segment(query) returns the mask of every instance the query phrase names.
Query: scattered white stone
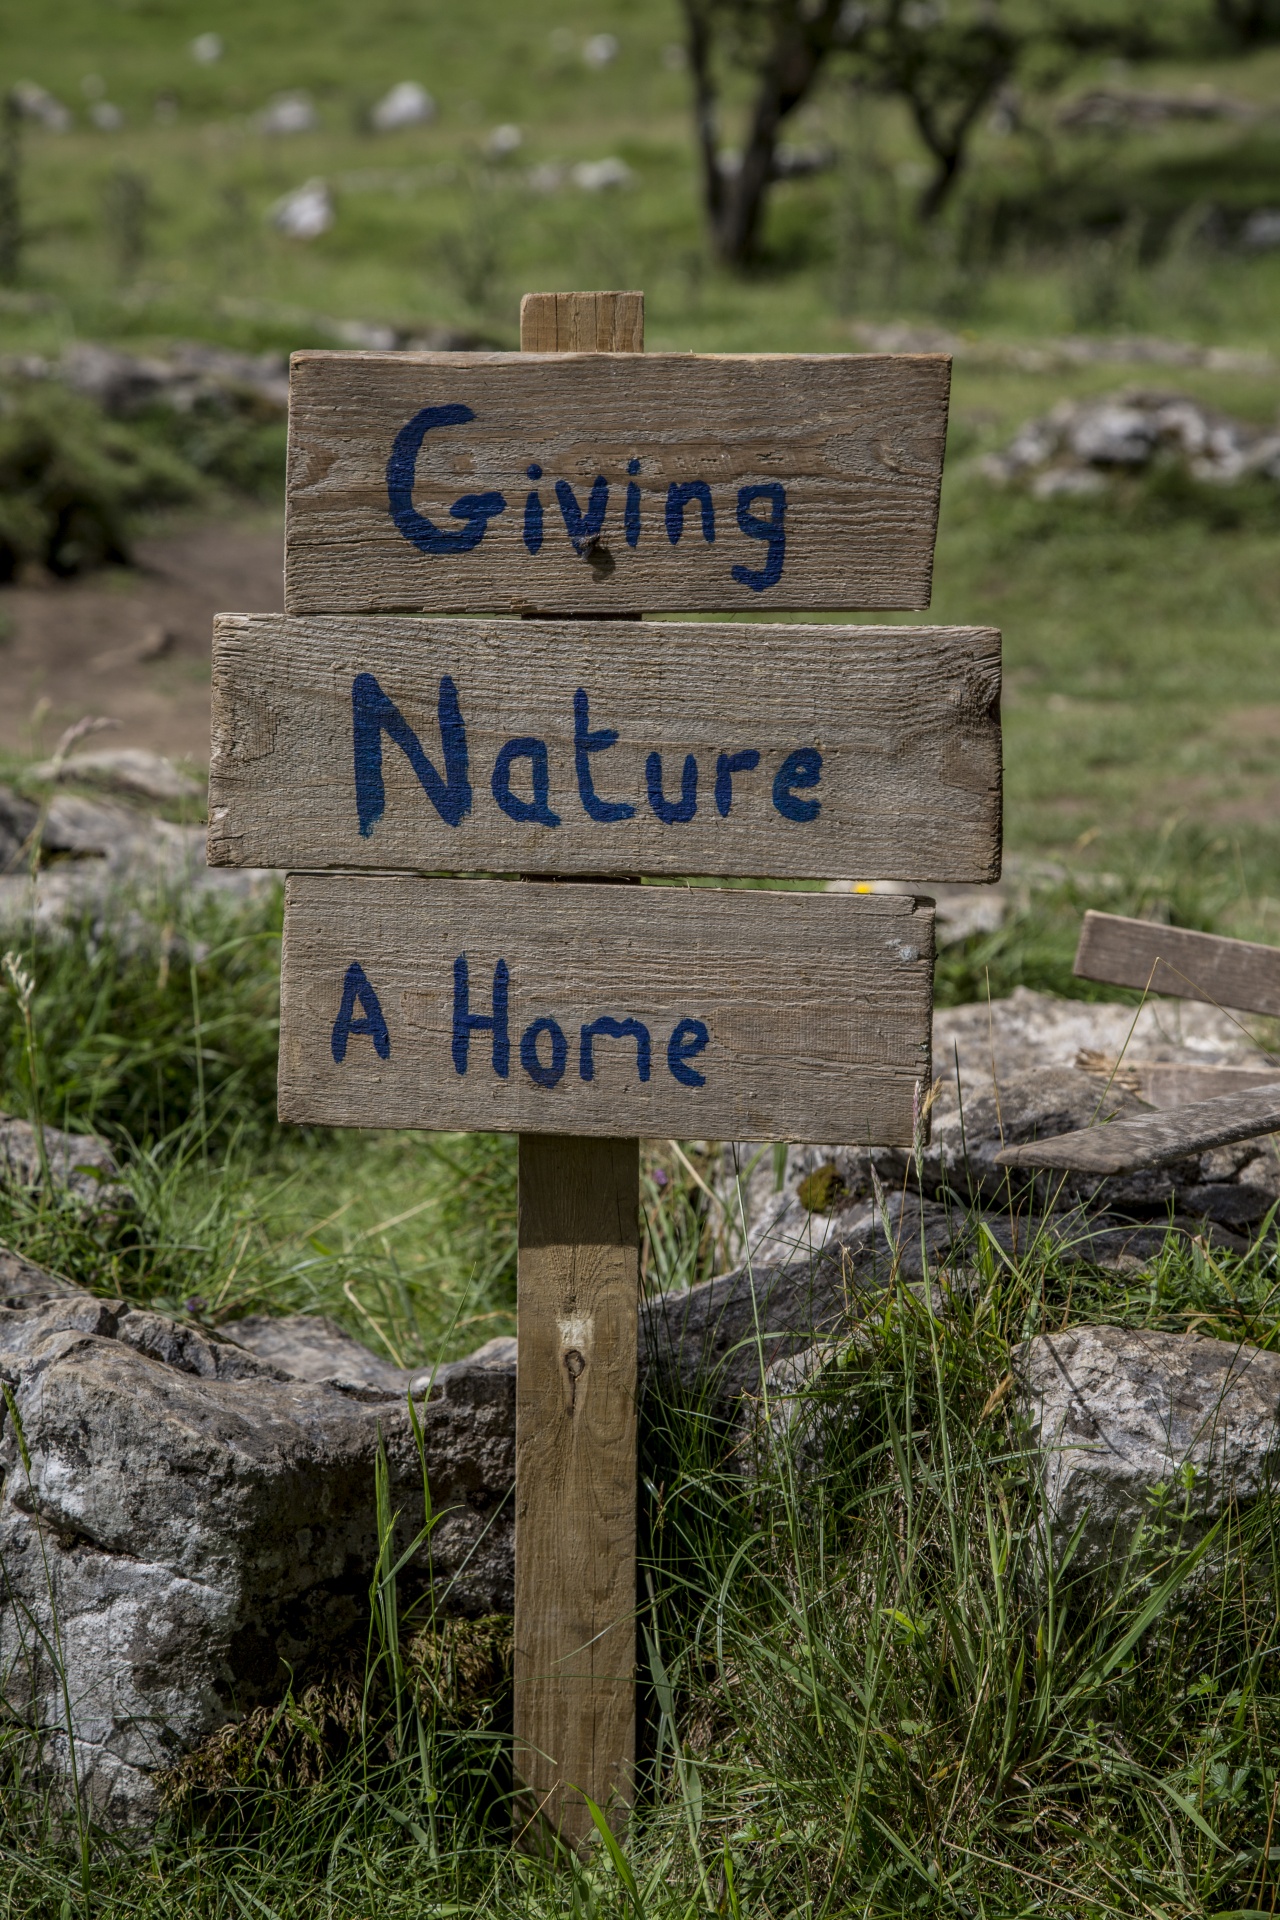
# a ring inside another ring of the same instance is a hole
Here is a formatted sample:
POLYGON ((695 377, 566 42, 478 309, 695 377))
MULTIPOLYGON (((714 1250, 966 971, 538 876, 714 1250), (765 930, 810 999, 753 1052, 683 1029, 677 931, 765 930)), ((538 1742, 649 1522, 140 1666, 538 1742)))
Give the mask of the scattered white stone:
POLYGON ((393 86, 373 108, 370 123, 378 132, 390 132, 428 124, 435 118, 436 104, 433 98, 422 85, 414 81, 403 81, 393 86))
POLYGON ((1280 482, 1280 432, 1239 421, 1184 394, 1138 390, 1090 400, 1060 402, 1047 416, 1025 423, 1005 449, 983 456, 979 469, 998 484, 1025 483, 1038 498, 1097 492, 1107 485, 1107 476, 1119 470, 1141 470, 1158 458, 1181 463, 1194 479, 1227 484, 1254 472, 1280 482))
POLYGON ((607 157, 598 161, 582 162, 572 167, 570 177, 574 185, 584 191, 597 192, 627 187, 634 181, 635 176, 631 168, 619 158, 607 157))
POLYGON ((313 178, 275 203, 270 211, 271 222, 279 232, 292 239, 313 239, 327 232, 334 224, 335 212, 331 195, 324 179, 313 178))
POLYGON ((563 163, 555 161, 542 162, 529 169, 526 179, 531 190, 541 193, 549 193, 557 191, 565 182, 567 171, 563 163))
POLYGON ((344 344, 359 349, 373 351, 394 351, 399 347, 400 337, 395 328, 385 324, 356 319, 338 322, 334 329, 336 335, 344 344))
POLYGON ((50 92, 35 82, 21 81, 12 90, 11 97, 21 115, 56 133, 67 133, 73 125, 73 116, 70 110, 50 92))
POLYGON ((32 778, 49 781, 75 781, 136 793, 149 799, 168 800, 197 796, 202 789, 164 757, 146 750, 124 748, 95 751, 40 763, 31 769, 32 778))
POLYGON ((512 123, 504 123, 492 129, 486 141, 486 151, 491 157, 500 159, 509 157, 519 150, 523 143, 523 136, 520 128, 512 123))
POLYGON ((1105 491, 1107 483, 1103 474, 1093 469, 1052 468, 1035 476, 1031 483, 1030 491, 1035 499, 1044 500, 1068 496, 1083 497, 1105 491))
POLYGON ((1241 244, 1249 251, 1266 251, 1280 248, 1280 209, 1261 209, 1250 214, 1244 224, 1241 234, 1241 244))
POLYGON ((223 56, 224 46, 221 36, 214 32, 203 32, 191 41, 189 50, 192 58, 199 64, 204 65, 216 64, 223 56))
POLYGON ((619 41, 612 33, 603 32, 589 37, 583 47, 583 59, 588 66, 596 70, 600 70, 612 63, 618 56, 620 49, 619 41))
POLYGON ((271 135, 294 135, 314 131, 318 123, 315 107, 309 95, 303 91, 292 91, 278 95, 258 117, 257 125, 261 132, 271 135))
POLYGON ((89 110, 89 116, 92 123, 100 132, 112 133, 121 130, 124 125, 124 115, 118 106, 106 100, 101 100, 94 103, 89 110))

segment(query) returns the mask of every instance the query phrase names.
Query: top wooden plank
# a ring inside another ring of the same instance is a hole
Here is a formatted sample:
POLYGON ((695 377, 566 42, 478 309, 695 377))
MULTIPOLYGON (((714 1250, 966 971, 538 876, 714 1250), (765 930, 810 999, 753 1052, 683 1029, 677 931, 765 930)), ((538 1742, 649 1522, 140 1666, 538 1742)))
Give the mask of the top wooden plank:
POLYGON ((923 608, 929 601, 950 376, 945 355, 692 356, 591 351, 538 354, 298 353, 292 361, 285 604, 290 613, 375 611, 617 613, 626 611, 923 608))
POLYGON ((1267 945, 1156 924, 1132 918, 1089 911, 1085 916, 1074 967, 1077 976, 1167 996, 1191 999, 1262 1015, 1280 1016, 1280 950, 1267 945))

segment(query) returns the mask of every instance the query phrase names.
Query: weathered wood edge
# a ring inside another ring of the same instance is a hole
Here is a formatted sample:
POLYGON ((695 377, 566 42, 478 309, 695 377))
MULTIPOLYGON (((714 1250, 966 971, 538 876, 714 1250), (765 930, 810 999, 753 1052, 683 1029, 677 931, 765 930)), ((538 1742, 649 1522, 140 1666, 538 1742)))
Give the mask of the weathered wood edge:
MULTIPOLYGON (((952 726, 955 739, 935 771, 920 764, 919 777, 935 794, 930 818, 951 818, 946 842, 957 849, 949 861, 937 841, 921 855, 910 811, 897 829, 902 845, 891 848, 886 810, 866 844, 853 847, 847 821, 839 844, 851 848, 843 865, 824 825, 815 847, 767 814, 757 859, 744 858, 740 827, 729 831, 700 823, 680 829, 677 841, 639 811, 649 829, 648 845, 639 846, 629 830, 621 847, 604 835, 585 845, 577 818, 553 843, 516 846, 516 835, 495 817, 492 845, 460 859, 449 830, 440 835, 440 846, 412 850, 386 844, 356 843, 321 856, 278 827, 271 836, 252 837, 246 852, 228 815, 245 807, 252 776, 223 746, 257 724, 246 693, 238 708, 223 655, 261 636, 287 649, 291 634, 318 646, 330 640, 354 653, 380 639, 391 645, 394 665, 421 638, 424 662, 444 629, 457 644, 473 629, 517 643, 553 645, 570 635, 581 646, 583 622, 568 620, 521 621, 498 615, 481 621, 456 621, 440 615, 302 616, 222 613, 215 617, 207 858, 211 866, 287 867, 290 871, 381 870, 470 873, 520 871, 589 877, 637 870, 656 876, 699 875, 726 878, 909 880, 921 884, 987 884, 999 879, 1003 799, 1000 719, 1001 633, 992 626, 929 625, 900 627, 868 623, 645 622, 643 628, 617 619, 591 623, 590 643, 600 650, 606 697, 619 697, 619 658, 626 649, 677 646, 692 666, 701 648, 713 648, 719 672, 738 649, 777 649, 773 683, 783 683, 787 659, 808 642, 833 654, 849 644, 849 675, 877 673, 877 662, 856 659, 857 650, 916 648, 922 659, 911 671, 925 675, 924 657, 932 647, 941 658, 938 671, 949 676, 951 714, 941 699, 922 732, 908 728, 889 758, 917 767, 931 727, 952 726), (981 793, 985 818, 960 819, 962 792, 981 793), (949 756, 962 746, 967 756, 963 775, 949 756), (974 784, 975 766, 986 774, 985 791, 974 784), (731 843, 716 853, 717 832, 731 843)), ((569 720, 555 750, 563 757, 571 749, 569 720)), ((917 815, 923 806, 912 790, 907 796, 917 815)), ((703 813, 709 797, 703 760, 703 813)), ((341 764, 341 776, 350 779, 349 756, 341 764)), ((468 822, 463 839, 474 840, 474 827, 468 822)), ((907 676, 900 662, 885 670, 907 676)), ((479 781, 480 807, 490 805, 479 781)), ((482 705, 478 717, 482 732, 487 715, 482 705)))
POLYGON ((1189 999, 1269 1016, 1280 1016, 1280 949, 1258 943, 1089 910, 1085 914, 1073 970, 1078 977, 1175 998, 1189 999))
POLYGON ((998 1165, 1108 1174, 1162 1166, 1215 1147, 1261 1137, 1280 1129, 1280 1080, 1265 1086, 1231 1093, 1182 1107, 1112 1122, 1004 1149, 995 1156, 998 1165))

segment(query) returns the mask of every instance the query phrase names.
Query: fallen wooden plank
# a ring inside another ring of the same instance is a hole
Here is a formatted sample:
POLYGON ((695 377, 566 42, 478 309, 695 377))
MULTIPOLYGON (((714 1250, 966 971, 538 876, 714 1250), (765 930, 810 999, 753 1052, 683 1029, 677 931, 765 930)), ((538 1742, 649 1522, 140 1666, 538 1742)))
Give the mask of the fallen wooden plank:
POLYGON ((1280 1015, 1280 949, 1257 943, 1153 924, 1139 919, 1088 911, 1085 915, 1073 972, 1080 977, 1265 1015, 1280 1015))
POLYGON ((608 612, 718 609, 925 607, 929 601, 950 376, 950 360, 937 355, 421 354, 303 352, 292 358, 285 603, 290 613, 418 610, 608 612))
POLYGON ((739 889, 645 887, 345 874, 291 876, 287 882, 282 971, 280 1113, 283 1120, 333 1125, 710 1138, 795 1139, 908 1145, 920 1089, 929 1086, 933 908, 904 895, 855 896, 739 889))
POLYGON ((1122 1066, 1116 1076, 1116 1082, 1133 1091, 1151 1106, 1160 1109, 1178 1109, 1194 1102, 1202 1102, 1222 1095, 1272 1085, 1280 1078, 1280 1066, 1258 1067, 1207 1066, 1154 1062, 1128 1069, 1122 1066))
POLYGON ((315 617, 220 615, 215 623, 209 851, 210 864, 299 869, 356 868, 587 874, 623 873, 991 880, 999 875, 1001 810, 1000 637, 993 629, 315 617))
POLYGON ((1102 1175, 1157 1167, 1218 1146, 1259 1137, 1280 1130, 1280 1078, 1265 1086, 1231 1093, 1180 1108, 1112 1122, 1005 1149, 995 1158, 1003 1166, 1061 1169, 1102 1175))

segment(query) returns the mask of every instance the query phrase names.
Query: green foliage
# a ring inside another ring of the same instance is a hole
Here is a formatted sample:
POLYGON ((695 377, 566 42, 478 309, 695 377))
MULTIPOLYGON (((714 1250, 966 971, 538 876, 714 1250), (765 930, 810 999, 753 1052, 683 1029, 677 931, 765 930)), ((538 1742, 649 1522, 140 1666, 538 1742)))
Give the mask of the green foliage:
POLYGON ((24 563, 42 564, 55 574, 68 576, 108 562, 127 560, 130 519, 138 513, 191 501, 199 491, 198 478, 183 461, 125 428, 105 420, 97 408, 51 384, 0 392, 0 581, 11 579, 24 563))
MULTIPOLYGON (((193 1125, 206 1153, 222 1151, 232 1138, 255 1148, 274 1127, 280 914, 278 898, 248 911, 228 911, 211 902, 194 910, 177 894, 139 903, 103 924, 84 919, 56 936, 40 936, 27 956, 37 984, 33 1008, 38 1041, 37 1072, 44 1118, 51 1124, 83 1131, 101 1130, 146 1145, 193 1125)), ((0 1002, 0 1104, 9 1111, 30 1112, 34 1093, 16 1002, 0 1002)))

